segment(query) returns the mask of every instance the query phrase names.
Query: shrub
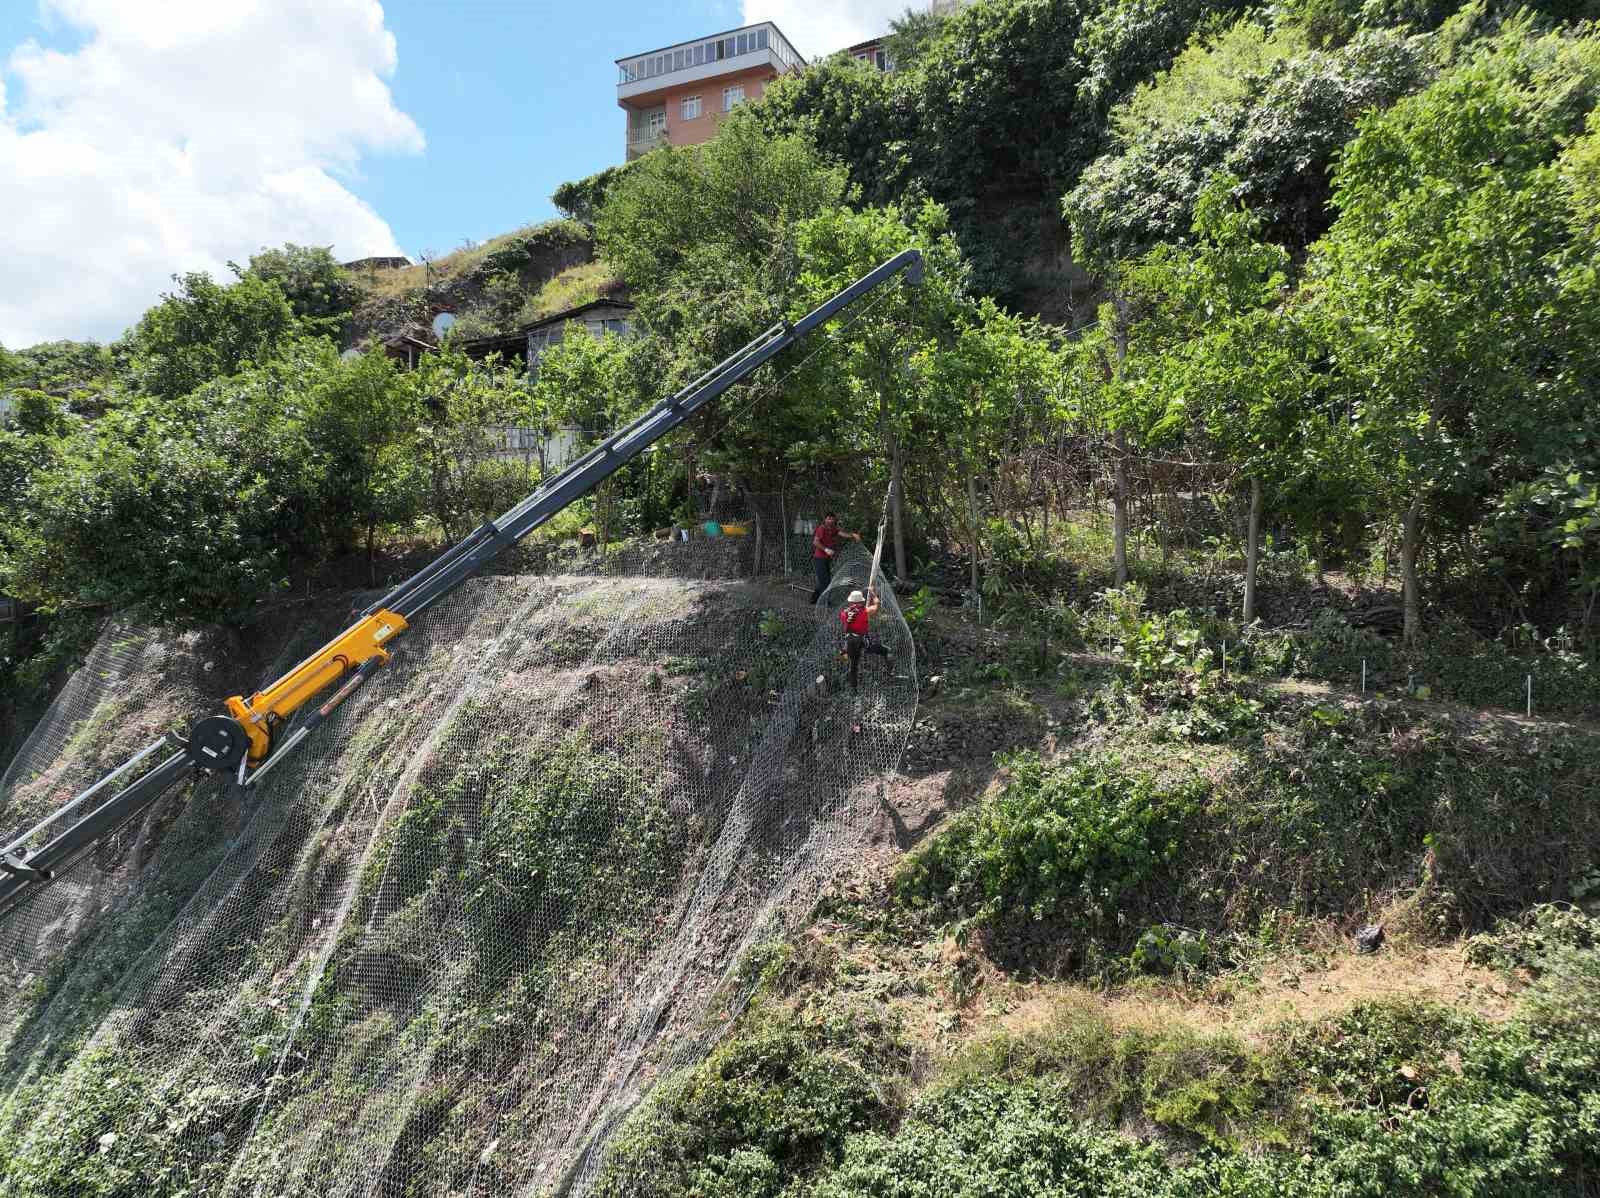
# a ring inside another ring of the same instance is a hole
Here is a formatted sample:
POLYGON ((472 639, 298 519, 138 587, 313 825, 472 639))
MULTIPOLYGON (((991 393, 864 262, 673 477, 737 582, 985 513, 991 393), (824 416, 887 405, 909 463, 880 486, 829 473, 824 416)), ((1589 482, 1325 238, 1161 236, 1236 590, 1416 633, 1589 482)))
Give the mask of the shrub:
POLYGON ((1020 753, 1003 761, 1010 778, 1005 791, 990 803, 958 815, 942 833, 905 860, 893 880, 896 896, 906 906, 981 927, 1017 930, 1029 923, 1049 920, 1058 937, 1083 941, 1075 956, 1084 962, 1097 957, 1102 945, 1123 948, 1135 933, 1128 926, 1171 886, 1170 867, 1177 858, 1183 834, 1197 812, 1205 788, 1193 779, 1171 782, 1130 768, 1109 754, 1071 765, 1050 766, 1033 753, 1020 753))
POLYGON ((1600 920, 1576 908, 1560 904, 1539 904, 1515 917, 1500 921, 1494 930, 1474 936, 1466 944, 1466 959, 1472 963, 1509 971, 1521 969, 1537 974, 1552 954, 1564 949, 1600 950, 1600 920))
POLYGON ((611 189, 630 168, 632 164, 620 164, 581 179, 560 184, 551 197, 551 202, 564 217, 587 226, 592 226, 611 189))
POLYGON ((1351 626, 1342 613, 1325 607, 1316 614, 1307 635, 1296 639, 1294 665, 1296 672, 1314 677, 1338 681, 1347 685, 1350 680, 1361 676, 1364 662, 1370 679, 1388 673, 1393 667, 1396 653, 1389 642, 1372 630, 1351 626))
POLYGON ((721 1046, 701 1065, 663 1085, 619 1137, 596 1185, 596 1193, 608 1198, 636 1195, 663 1198, 715 1195, 744 1198, 776 1198, 790 1181, 837 1162, 850 1135, 887 1124, 890 1114, 881 1083, 864 1069, 852 1047, 791 1023, 774 1020, 746 1037, 721 1046))
POLYGON ((226 1177, 227 1156, 214 1146, 245 1133, 259 1095, 206 1082, 160 1086, 132 1058, 112 1048, 99 1048, 85 1054, 31 1127, 0 1139, 0 1181, 15 1198, 181 1198, 219 1188, 226 1177))

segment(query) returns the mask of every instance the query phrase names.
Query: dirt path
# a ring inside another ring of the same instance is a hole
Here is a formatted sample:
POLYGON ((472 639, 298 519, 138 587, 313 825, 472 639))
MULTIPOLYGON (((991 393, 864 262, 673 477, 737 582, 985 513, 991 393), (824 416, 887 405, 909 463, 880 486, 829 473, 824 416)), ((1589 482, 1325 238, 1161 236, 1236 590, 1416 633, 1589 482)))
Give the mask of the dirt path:
MULTIPOLYGON (((1561 730, 1600 735, 1600 722, 1537 716, 1530 717, 1508 710, 1476 707, 1446 700, 1428 700, 1406 697, 1392 700, 1408 710, 1423 713, 1442 713, 1487 723, 1507 724, 1531 730, 1561 730)), ((1335 687, 1328 683, 1305 679, 1282 679, 1257 684, 1281 693, 1332 698, 1353 702, 1370 701, 1374 696, 1335 687)))
MULTIPOLYGON (((1404 696, 1395 696, 1387 699, 1410 711, 1426 714, 1444 714, 1488 724, 1493 723, 1540 731, 1568 731, 1600 735, 1600 720, 1586 720, 1535 715, 1531 717, 1507 709, 1483 708, 1447 700, 1422 699, 1404 696)), ((1346 702, 1371 702, 1376 696, 1371 692, 1365 694, 1318 680, 1299 678, 1271 679, 1247 675, 1242 679, 1245 685, 1278 693, 1306 697, 1331 698, 1346 702)), ((1104 668, 1113 668, 1126 664, 1119 658, 1106 654, 1075 652, 1063 655, 1075 664, 1104 668)), ((993 635, 998 643, 1007 643, 1004 634, 986 632, 986 636, 993 635)))

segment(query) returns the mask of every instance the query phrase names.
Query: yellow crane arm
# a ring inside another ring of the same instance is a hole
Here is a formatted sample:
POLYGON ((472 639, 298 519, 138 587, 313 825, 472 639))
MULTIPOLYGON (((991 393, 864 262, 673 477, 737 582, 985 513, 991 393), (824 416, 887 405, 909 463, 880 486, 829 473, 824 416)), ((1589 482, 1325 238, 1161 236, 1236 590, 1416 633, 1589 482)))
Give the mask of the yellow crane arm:
POLYGON ((247 760, 255 766, 271 751, 271 727, 290 718, 297 710, 345 676, 372 660, 381 666, 390 656, 384 645, 409 626, 404 617, 388 609, 379 609, 335 638, 275 682, 246 699, 238 695, 225 700, 226 709, 244 730, 248 739, 247 760))

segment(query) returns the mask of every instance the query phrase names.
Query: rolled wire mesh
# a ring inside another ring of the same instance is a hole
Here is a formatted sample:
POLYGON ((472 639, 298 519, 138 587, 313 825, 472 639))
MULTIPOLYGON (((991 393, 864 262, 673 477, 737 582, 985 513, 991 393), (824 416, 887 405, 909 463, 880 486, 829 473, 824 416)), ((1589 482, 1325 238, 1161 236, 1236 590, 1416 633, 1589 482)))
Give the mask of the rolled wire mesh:
MULTIPOLYGON (((696 578, 741 570, 739 538, 710 538, 611 554, 601 574, 485 578, 468 583, 409 631, 400 656, 257 789, 209 777, 166 806, 145 865, 107 870, 91 855, 0 927, 7 965, 0 1081, 0 1179, 30 1194, 491 1195, 583 1191, 594 1178, 610 1134, 662 1074, 701 1059, 749 994, 735 966, 744 951, 804 916, 832 871, 863 845, 875 815, 877 782, 895 768, 913 722, 917 692, 912 642, 891 592, 875 621, 894 658, 849 695, 832 599, 870 564, 858 548, 842 553, 834 587, 815 610, 785 592, 696 578), (64 884, 80 917, 68 931, 45 934, 64 884)), ((95 773, 69 735, 34 753, 22 772, 77 780, 95 773)), ((122 677, 192 676, 183 646, 150 637, 122 677)), ((142 698, 93 700, 85 682, 74 727, 140 718, 142 698)), ((333 612, 286 648, 274 672, 325 640, 342 620, 333 612)), ((168 677, 156 709, 195 696, 168 677)), ((6 788, 7 812, 26 789, 6 788)))

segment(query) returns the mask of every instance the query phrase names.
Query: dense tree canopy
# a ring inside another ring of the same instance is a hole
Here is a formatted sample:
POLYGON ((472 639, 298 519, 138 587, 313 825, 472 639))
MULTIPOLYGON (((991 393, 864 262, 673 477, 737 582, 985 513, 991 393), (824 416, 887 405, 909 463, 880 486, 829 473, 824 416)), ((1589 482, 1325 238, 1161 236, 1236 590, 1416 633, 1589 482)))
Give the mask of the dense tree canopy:
POLYGON ((844 170, 825 165, 816 148, 801 135, 767 138, 754 121, 737 113, 710 144, 649 154, 616 183, 597 218, 596 237, 604 257, 618 267, 636 293, 648 300, 672 288, 681 274, 705 270, 709 262, 725 260, 741 264, 759 264, 785 254, 796 223, 840 201, 845 190, 844 170))
POLYGON ((133 334, 133 367, 141 387, 149 393, 170 400, 184 396, 211 380, 232 373, 246 363, 268 361, 291 336, 297 323, 290 303, 275 283, 248 274, 231 287, 216 282, 203 272, 174 277, 180 287, 147 312, 133 334))
MULTIPOLYGON (((14 424, 0 444, 0 473, 28 510, 3 533, 0 582, 53 607, 133 603, 178 619, 239 621, 294 569, 386 536, 456 535, 531 485, 494 459, 503 425, 605 430, 909 244, 923 248, 930 270, 921 290, 890 287, 720 400, 600 498, 607 533, 663 520, 705 470, 752 490, 808 483, 895 497, 897 567, 908 571, 919 547, 962 546, 1017 578, 1030 573, 1001 542, 1049 556, 1048 505, 1127 503, 1129 469, 1149 461, 1148 502, 1201 492, 1230 512, 1248 495, 1250 561, 1264 519, 1321 563, 1399 553, 1414 636, 1425 591, 1491 585, 1504 618, 1589 624, 1600 588, 1599 318, 1600 154, 1595 31, 1560 26, 1589 7, 1552 0, 1517 18, 1500 4, 1297 0, 1264 11, 1208 0, 981 0, 946 18, 902 21, 903 59, 889 75, 837 57, 775 84, 703 146, 666 149, 562 190, 637 300, 632 340, 571 336, 545 354, 536 380, 446 352, 404 375, 376 356, 342 362, 324 336, 343 320, 349 287, 327 250, 292 245, 259 253, 231 286, 190 274, 118 346, 39 345, 4 359, 14 424), (1070 285, 1106 305, 1062 304, 1065 214, 1083 276, 1070 285), (1010 311, 1019 297, 1073 324, 1056 328, 1010 311)), ((586 233, 568 221, 518 235, 562 239, 586 233)))
POLYGON ((1299 255, 1329 226, 1329 169, 1364 113, 1387 105, 1422 84, 1428 71, 1426 42, 1390 30, 1365 33, 1338 50, 1295 53, 1295 40, 1281 36, 1262 43, 1266 30, 1244 22, 1216 43, 1196 43, 1170 75, 1157 79, 1114 116, 1128 132, 1123 149, 1094 161, 1065 199, 1064 208, 1078 255, 1103 269, 1156 243, 1182 240, 1189 229, 1195 200, 1211 179, 1225 174, 1235 178, 1238 197, 1267 215, 1273 237, 1299 255))
POLYGON ((330 247, 310 247, 287 243, 279 249, 265 249, 250 258, 248 268, 238 274, 275 284, 288 301, 295 315, 303 320, 333 321, 332 332, 349 313, 359 298, 360 289, 333 257, 330 247))

